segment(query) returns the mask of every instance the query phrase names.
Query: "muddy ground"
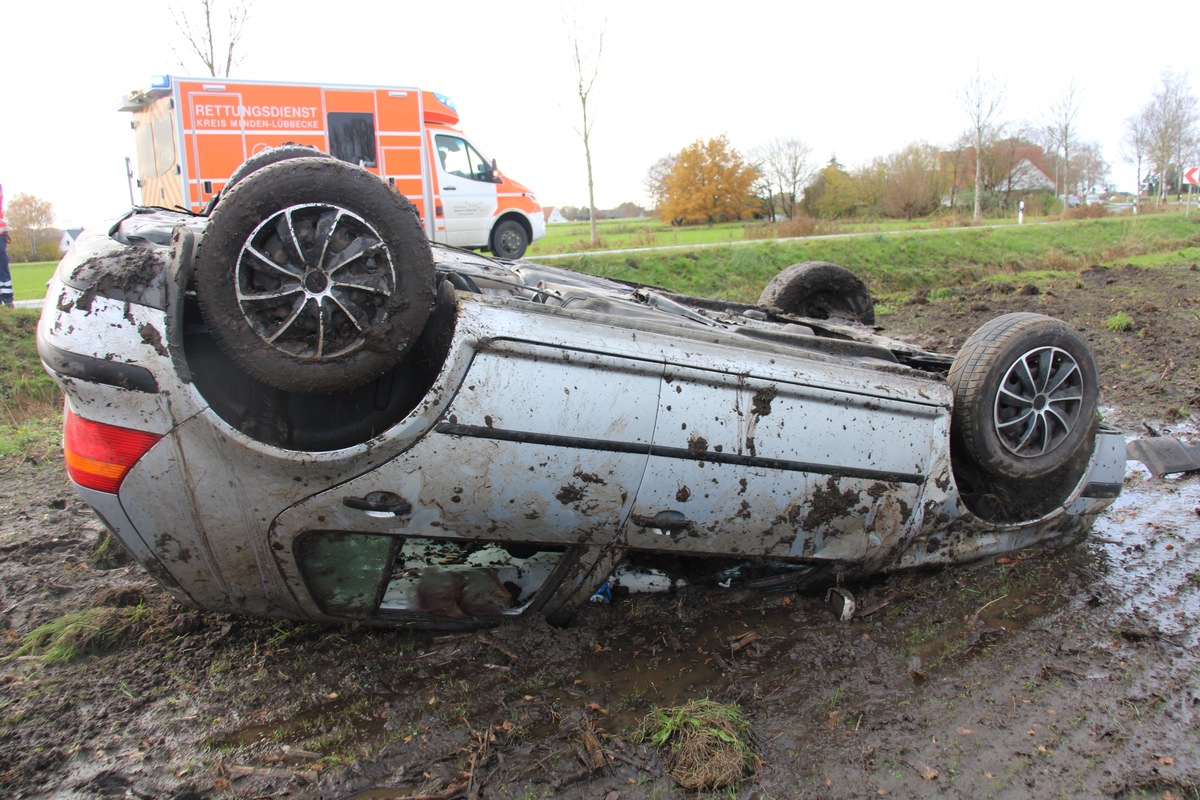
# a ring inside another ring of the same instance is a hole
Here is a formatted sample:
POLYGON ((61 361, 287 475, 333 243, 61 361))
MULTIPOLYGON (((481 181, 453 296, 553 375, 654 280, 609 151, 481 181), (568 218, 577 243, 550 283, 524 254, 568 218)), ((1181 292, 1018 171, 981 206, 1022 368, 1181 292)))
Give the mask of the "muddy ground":
MULTIPOLYGON (((860 612, 850 623, 839 623, 821 595, 690 590, 590 606, 566 629, 531 620, 480 633, 450 635, 325 627, 199 613, 179 606, 105 540, 101 526, 67 486, 57 452, 0 460, 0 631, 0 795, 8 797, 287 798, 663 798, 689 795, 671 779, 659 752, 633 735, 649 710, 706 697, 740 706, 747 717, 760 760, 756 770, 718 796, 763 798, 944 797, 1200 797, 1200 634, 1200 476, 1155 479, 1134 467, 1119 502, 1081 543, 934 572, 897 575, 852 587, 860 612), (59 665, 16 654, 26 633, 65 614, 99 608, 88 620, 116 620, 114 639, 93 653, 59 665)), ((887 331, 942 350, 956 348, 980 321, 1007 310, 1037 310, 1064 318, 1087 334, 1100 364, 1107 418, 1129 433, 1195 433, 1200 412, 1200 270, 1185 264, 1168 270, 1090 269, 1077 278, 1031 287, 975 288, 889 302, 879 320, 887 331), (1132 331, 1109 332, 1105 321, 1122 309, 1134 320, 1132 331)))

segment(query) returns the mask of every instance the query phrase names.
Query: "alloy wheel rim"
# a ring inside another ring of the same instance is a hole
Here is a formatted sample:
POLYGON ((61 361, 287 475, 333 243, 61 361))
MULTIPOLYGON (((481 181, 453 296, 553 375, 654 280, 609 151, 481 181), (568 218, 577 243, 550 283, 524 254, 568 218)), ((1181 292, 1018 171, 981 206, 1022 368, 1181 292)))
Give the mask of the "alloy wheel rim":
POLYGON ((1078 363, 1067 351, 1057 347, 1047 346, 1030 350, 1016 360, 1007 370, 995 399, 993 414, 993 426, 998 439, 1007 451, 1021 458, 1035 458, 1053 451, 1067 439, 1078 424, 1084 393, 1083 375, 1078 363))
POLYGON ((240 251, 236 268, 238 306, 247 324, 264 343, 283 353, 307 361, 328 361, 364 348, 370 330, 387 320, 389 301, 397 289, 398 274, 394 257, 377 230, 359 215, 335 205, 318 203, 293 205, 269 215, 250 234, 240 251))

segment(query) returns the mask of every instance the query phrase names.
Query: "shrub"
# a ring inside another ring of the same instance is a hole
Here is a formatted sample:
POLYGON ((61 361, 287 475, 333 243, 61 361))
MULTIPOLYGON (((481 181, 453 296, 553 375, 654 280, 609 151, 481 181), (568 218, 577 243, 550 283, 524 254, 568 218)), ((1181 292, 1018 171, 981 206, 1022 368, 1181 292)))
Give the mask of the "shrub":
POLYGON ((1067 209, 1063 215, 1065 219, 1075 220, 1080 219, 1089 219, 1100 218, 1109 216, 1109 212, 1105 205, 1101 204, 1084 204, 1076 207, 1067 209))
POLYGON ((746 226, 745 239, 752 239, 797 238, 811 236, 817 231, 818 221, 809 217, 796 217, 798 218, 781 220, 773 223, 766 223, 746 226))
POLYGON ((779 236, 783 238, 791 238, 813 236, 817 231, 818 223, 816 219, 809 217, 797 217, 792 219, 778 222, 776 224, 779 236))
POLYGON ((967 227, 973 225, 973 221, 970 217, 953 212, 934 214, 930 219, 930 226, 934 228, 967 227))
POLYGON ((1061 202, 1051 194, 1046 192, 1038 192, 1013 200, 1014 204, 1019 203, 1022 198, 1025 203, 1025 212, 1026 216, 1043 216, 1049 213, 1053 210, 1060 210, 1062 206, 1061 202))
POLYGON ((635 247, 644 247, 648 248, 658 245, 658 237, 655 229, 648 226, 639 226, 638 230, 634 234, 629 241, 628 246, 635 247))

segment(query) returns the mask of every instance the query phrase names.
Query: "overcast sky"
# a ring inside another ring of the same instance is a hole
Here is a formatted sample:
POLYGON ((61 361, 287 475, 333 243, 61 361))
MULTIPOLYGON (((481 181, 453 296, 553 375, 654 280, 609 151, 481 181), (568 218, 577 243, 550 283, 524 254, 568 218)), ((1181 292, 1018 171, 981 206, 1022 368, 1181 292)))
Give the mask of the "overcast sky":
MULTIPOLYGON (((445 93, 457 104, 463 130, 504 172, 532 188, 544 206, 586 205, 587 186, 574 73, 564 16, 582 19, 582 31, 606 30, 598 78, 590 102, 597 205, 647 202, 642 180, 653 162, 695 141, 724 134, 743 154, 777 136, 807 141, 820 164, 833 157, 852 168, 919 140, 946 147, 969 125, 957 95, 977 68, 1007 87, 1003 118, 1014 125, 1043 122, 1072 79, 1082 92, 1079 137, 1102 145, 1118 189, 1133 190, 1134 172, 1119 150, 1125 120, 1149 100, 1165 68, 1188 73, 1194 95, 1200 87, 1200 57, 1176 35, 1200 22, 1196 4, 1177 0, 1149 4, 1107 3, 825 2, 685 3, 621 0, 576 5, 530 0, 514 3, 255 0, 233 77, 257 80, 415 86, 445 93)), ((0 118, 0 179, 6 200, 24 192, 52 202, 59 227, 77 227, 119 214, 131 204, 123 159, 134 154, 129 115, 116 110, 122 96, 147 85, 152 74, 200 75, 197 61, 182 66, 171 45, 180 41, 164 0, 114 0, 98 3, 12 0, 0 16, 3 103, 0 118)))

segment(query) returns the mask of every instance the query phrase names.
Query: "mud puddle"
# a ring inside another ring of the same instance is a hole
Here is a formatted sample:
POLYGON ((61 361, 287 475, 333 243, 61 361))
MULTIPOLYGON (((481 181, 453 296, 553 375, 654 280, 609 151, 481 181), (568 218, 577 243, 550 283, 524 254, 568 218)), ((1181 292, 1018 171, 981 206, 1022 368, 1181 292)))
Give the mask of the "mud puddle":
POLYGON ((1103 583, 1120 601, 1112 611, 1114 624, 1129 626, 1129 632, 1177 637, 1179 645, 1192 648, 1200 644, 1200 518, 1200 475, 1181 475, 1152 478, 1142 465, 1132 462, 1121 495, 1105 515, 1098 520, 1088 540, 1090 547, 1106 566, 1103 575, 1103 583))

